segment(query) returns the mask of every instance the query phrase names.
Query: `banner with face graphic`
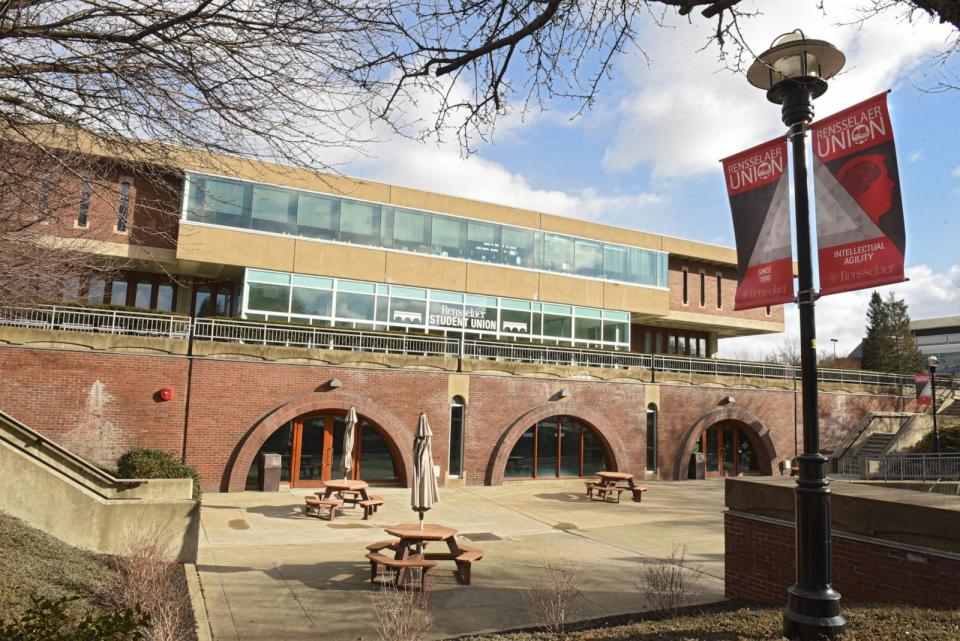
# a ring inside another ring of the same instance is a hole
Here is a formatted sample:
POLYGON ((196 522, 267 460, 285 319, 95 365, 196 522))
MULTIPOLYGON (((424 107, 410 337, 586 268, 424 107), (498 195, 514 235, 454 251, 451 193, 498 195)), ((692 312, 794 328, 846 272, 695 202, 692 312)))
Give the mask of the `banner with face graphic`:
POLYGON ((822 295, 873 287, 904 281, 903 269, 905 248, 903 212, 893 135, 885 94, 884 93, 811 125, 814 155, 814 182, 819 252, 819 270, 822 295))
POLYGON ((790 302, 794 299, 787 175, 786 170, 787 149, 785 139, 779 138, 722 160, 732 212, 738 259, 738 283, 734 306, 735 310, 747 309, 790 302))

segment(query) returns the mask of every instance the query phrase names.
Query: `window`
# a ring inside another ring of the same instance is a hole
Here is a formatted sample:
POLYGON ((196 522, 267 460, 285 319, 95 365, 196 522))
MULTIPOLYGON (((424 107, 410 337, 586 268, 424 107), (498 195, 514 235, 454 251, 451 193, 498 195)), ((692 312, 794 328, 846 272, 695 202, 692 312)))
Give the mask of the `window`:
POLYGON ((717 309, 722 309, 722 274, 718 272, 716 275, 716 303, 717 309))
POLYGON ((463 472, 464 430, 464 417, 465 403, 464 398, 458 395, 453 397, 451 404, 450 435, 450 456, 448 470, 448 476, 457 477, 462 476, 463 472))
POLYGON ((689 301, 688 296, 688 272, 687 268, 683 268, 682 273, 682 304, 687 305, 689 301))
POLYGON ((87 292, 87 300, 92 303, 99 304, 104 302, 104 297, 106 286, 106 282, 102 279, 93 279, 88 283, 87 292))
POLYGON ((538 422, 521 435, 507 459, 504 476, 508 478, 547 478, 589 476, 607 468, 607 459, 603 443, 592 427, 571 416, 555 416, 538 422))
POLYGON ((496 263, 501 263, 501 225, 474 221, 467 221, 467 257, 472 260, 481 262, 496 263))
POLYGON ((340 225, 340 241, 377 246, 379 245, 381 208, 370 204, 344 200, 341 202, 340 225))
POLYGON ((396 209, 394 215, 393 248, 421 253, 430 253, 430 219, 426 214, 408 210, 396 209))
POLYGON ((503 251, 502 260, 503 264, 519 266, 529 268, 535 268, 539 262, 535 260, 535 233, 531 230, 503 226, 502 231, 502 243, 503 251))
POLYGON ((657 468, 657 463, 656 459, 657 453, 657 408, 655 404, 651 403, 647 406, 646 446, 646 471, 655 472, 657 468))
POLYGON ((150 309, 153 295, 153 282, 137 282, 135 290, 134 306, 143 309, 150 309))
POLYGON ((771 314, 771 306, 767 305, 765 309, 765 312, 766 316, 770 316, 771 314))
POLYGON ((90 182, 84 179, 81 186, 81 195, 77 223, 77 227, 82 228, 86 228, 88 225, 88 220, 90 201, 92 190, 90 182))
POLYGON ((127 282, 114 280, 111 284, 110 295, 110 305, 116 305, 123 306, 127 304, 127 300, 128 286, 127 282))
POLYGON ((337 240, 337 231, 340 226, 340 203, 338 199, 308 194, 300 193, 296 211, 297 225, 297 233, 305 237, 332 240, 337 240))
POLYGON ((155 309, 168 312, 173 310, 174 304, 174 290, 172 284, 162 283, 157 288, 157 300, 155 309))
POLYGON ((117 232, 127 232, 128 214, 130 197, 131 183, 128 181, 123 181, 121 185, 118 208, 118 215, 116 229, 117 232))
POLYGON ((463 241, 465 222, 457 219, 438 216, 434 216, 431 231, 433 253, 441 256, 459 258, 463 257, 463 241))
POLYGON ((296 201, 291 198, 296 194, 289 190, 259 185, 254 185, 252 194, 251 229, 276 233, 291 234, 297 233, 296 224, 296 201))
POLYGON ((705 271, 701 270, 699 271, 700 291, 700 307, 705 307, 706 305, 705 275, 705 271))
POLYGON ((578 275, 593 277, 603 277, 603 256, 602 245, 598 242, 576 239, 575 242, 575 270, 578 275))
POLYGON ((573 269, 574 263, 574 238, 552 234, 544 234, 544 246, 543 269, 549 271, 570 273, 573 269))

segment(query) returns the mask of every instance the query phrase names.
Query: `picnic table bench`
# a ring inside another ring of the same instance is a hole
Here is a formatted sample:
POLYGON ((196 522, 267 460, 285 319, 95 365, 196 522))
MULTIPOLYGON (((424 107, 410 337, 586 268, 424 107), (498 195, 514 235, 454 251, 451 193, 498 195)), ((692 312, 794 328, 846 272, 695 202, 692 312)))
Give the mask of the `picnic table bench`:
POLYGON ((370 518, 378 509, 378 508, 384 504, 383 498, 379 496, 370 496, 369 498, 358 501, 356 504, 364 509, 364 514, 363 519, 366 520, 370 518))
POLYGON ((312 496, 305 496, 304 515, 313 515, 321 519, 325 514, 329 521, 334 521, 336 512, 342 510, 343 505, 343 501, 336 499, 322 499, 312 496))
POLYGON ((630 490, 633 502, 641 502, 643 493, 647 491, 649 487, 635 484, 633 474, 628 472, 612 472, 602 471, 597 473, 598 479, 585 482, 587 498, 592 500, 595 493, 599 496, 602 501, 607 502, 609 496, 616 495, 616 502, 620 503, 620 493, 630 490))
MULTIPOLYGON (((385 529, 387 533, 398 538, 375 542, 366 546, 368 551, 367 557, 374 566, 378 564, 393 569, 398 569, 396 580, 402 582, 402 573, 398 570, 412 567, 420 567, 425 570, 434 568, 438 561, 454 561, 456 568, 455 576, 458 582, 464 585, 470 585, 472 563, 481 560, 484 554, 482 550, 455 540, 456 530, 435 524, 428 524, 422 529, 416 524, 403 524, 385 529), (409 566, 383 563, 381 557, 388 558, 382 551, 393 550, 395 562, 411 559, 417 562, 409 566), (424 553, 423 548, 430 542, 446 542, 447 551, 424 553), (423 562, 430 563, 424 567, 423 562)), ((371 581, 375 581, 376 567, 371 567, 371 581)))
POLYGON ((411 555, 404 558, 392 558, 377 552, 370 552, 365 555, 370 562, 371 568, 371 583, 375 583, 380 565, 393 573, 392 584, 398 587, 403 587, 403 576, 407 569, 421 568, 421 582, 420 589, 425 590, 429 571, 437 566, 437 561, 426 559, 421 555, 411 555))

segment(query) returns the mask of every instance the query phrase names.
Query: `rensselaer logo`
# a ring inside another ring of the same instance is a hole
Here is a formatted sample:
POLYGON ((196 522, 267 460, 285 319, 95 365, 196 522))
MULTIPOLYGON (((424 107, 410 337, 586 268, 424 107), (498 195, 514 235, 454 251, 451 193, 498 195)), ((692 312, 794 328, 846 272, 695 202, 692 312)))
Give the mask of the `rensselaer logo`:
POLYGON ((757 175, 760 180, 765 180, 771 176, 773 169, 769 162, 763 162, 757 166, 757 175))
POLYGON ((871 137, 870 128, 865 124, 859 124, 851 131, 851 138, 853 143, 859 145, 868 141, 871 137))

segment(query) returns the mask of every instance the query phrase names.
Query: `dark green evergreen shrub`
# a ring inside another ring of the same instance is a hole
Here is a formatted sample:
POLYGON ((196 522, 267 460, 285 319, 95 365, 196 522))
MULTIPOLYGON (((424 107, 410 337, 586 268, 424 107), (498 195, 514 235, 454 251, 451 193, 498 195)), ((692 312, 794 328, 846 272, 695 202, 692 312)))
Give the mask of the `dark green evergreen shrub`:
POLYGON ((120 478, 161 479, 193 478, 193 498, 199 499, 201 495, 199 474, 193 466, 182 462, 174 453, 153 449, 138 448, 128 451, 117 460, 117 472, 120 478))
POLYGON ((68 614, 68 604, 72 599, 63 598, 55 600, 34 597, 32 606, 18 618, 10 622, 0 621, 0 641, 144 641, 151 618, 138 609, 127 608, 108 614, 89 612, 78 620, 68 614))

